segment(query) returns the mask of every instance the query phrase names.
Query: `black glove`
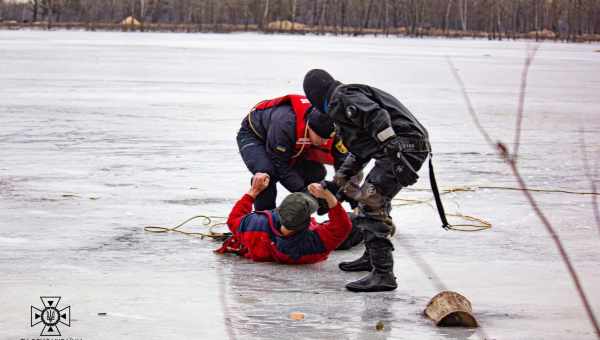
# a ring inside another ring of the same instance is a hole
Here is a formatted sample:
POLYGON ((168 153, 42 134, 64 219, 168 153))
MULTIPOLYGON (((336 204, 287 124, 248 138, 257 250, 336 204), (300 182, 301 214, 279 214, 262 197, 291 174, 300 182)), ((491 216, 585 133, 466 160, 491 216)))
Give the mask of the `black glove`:
POLYGON ((336 198, 340 203, 345 201, 349 203, 352 209, 353 209, 358 206, 358 203, 354 200, 345 195, 343 191, 341 191, 339 187, 335 182, 323 180, 320 184, 325 188, 331 192, 336 196, 336 198))
POLYGON ((336 171, 333 180, 336 184, 340 187, 344 186, 351 178, 357 174, 366 166, 370 159, 363 159, 358 157, 350 152, 349 152, 343 162, 336 171))
POLYGON ((334 182, 332 181, 328 181, 324 180, 320 182, 321 186, 332 193, 335 197, 337 195, 339 190, 339 186, 334 182))
POLYGON ((344 194, 340 189, 340 187, 336 182, 323 180, 320 183, 323 187, 329 191, 335 196, 338 201, 342 202, 346 200, 347 198, 344 194))
POLYGON ((349 177, 339 171, 334 175, 333 180, 331 183, 335 186, 336 190, 336 192, 348 182, 349 178, 349 177))
POLYGON ((321 198, 319 198, 317 199, 318 205, 317 213, 319 216, 327 214, 329 212, 329 208, 328 204, 326 200, 321 198))

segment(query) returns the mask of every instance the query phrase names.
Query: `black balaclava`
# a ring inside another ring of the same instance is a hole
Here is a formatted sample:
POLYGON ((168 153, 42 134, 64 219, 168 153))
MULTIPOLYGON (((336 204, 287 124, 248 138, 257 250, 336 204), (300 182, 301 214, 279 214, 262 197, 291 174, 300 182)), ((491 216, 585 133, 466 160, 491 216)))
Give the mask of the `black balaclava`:
POLYGON ((305 75, 303 83, 304 92, 311 103, 319 110, 327 114, 328 109, 327 106, 331 95, 336 86, 342 83, 336 81, 329 73, 321 69, 312 69, 305 75))

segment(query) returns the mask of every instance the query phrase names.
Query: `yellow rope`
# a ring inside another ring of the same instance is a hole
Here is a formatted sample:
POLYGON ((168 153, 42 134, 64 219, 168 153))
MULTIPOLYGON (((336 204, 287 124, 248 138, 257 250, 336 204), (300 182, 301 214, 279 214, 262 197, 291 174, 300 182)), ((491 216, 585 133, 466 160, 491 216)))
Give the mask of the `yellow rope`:
POLYGON ((569 194, 584 195, 600 195, 600 193, 594 192, 583 192, 573 191, 558 189, 539 189, 531 188, 525 189, 517 187, 492 186, 479 186, 474 189, 491 189, 504 190, 527 191, 536 192, 559 193, 569 194))
MULTIPOLYGON (((223 220, 227 217, 218 216, 196 215, 173 227, 151 226, 144 227, 145 232, 160 233, 175 232, 191 236, 196 236, 202 239, 207 237, 216 240, 224 240, 231 235, 229 232, 217 232, 213 231, 214 228, 227 225, 223 222, 213 222, 212 218, 223 220), (208 232, 194 232, 178 229, 192 221, 200 218, 204 219, 203 227, 208 227, 208 232)), ((463 187, 455 187, 442 190, 440 195, 458 192, 473 192, 479 189, 506 190, 570 194, 581 195, 600 195, 600 193, 594 192, 586 192, 572 191, 560 189, 549 189, 531 188, 525 189, 517 187, 499 186, 467 186, 463 187)), ((477 223, 451 224, 450 230, 470 232, 490 229, 492 225, 489 221, 473 216, 457 213, 445 215, 458 218, 466 221, 477 223)), ((422 204, 426 204, 433 208, 431 204, 433 197, 425 199, 393 198, 392 206, 405 206, 422 204)), ((428 192, 432 189, 420 188, 408 188, 407 191, 428 192)))
MULTIPOLYGON (((477 222, 477 224, 450 224, 449 229, 457 231, 463 231, 468 232, 479 231, 489 229, 493 226, 491 223, 487 221, 477 217, 462 214, 458 213, 454 214, 450 214, 446 213, 446 216, 450 216, 455 217, 471 222, 477 222)), ((416 199, 394 198, 393 202, 401 202, 403 203, 398 203, 392 205, 396 206, 404 206, 422 204, 426 204, 433 208, 431 204, 432 198, 422 200, 416 199)), ((446 190, 440 193, 442 195, 447 194, 452 192, 467 191, 471 190, 464 190, 461 188, 454 188, 452 189, 446 190)))
POLYGON ((206 237, 216 240, 221 241, 227 239, 231 234, 228 232, 217 232, 213 231, 214 228, 219 227, 226 225, 226 223, 222 222, 213 222, 212 219, 225 219, 225 217, 215 216, 198 215, 191 217, 174 227, 152 226, 152 225, 144 227, 145 231, 153 233, 160 233, 175 232, 190 236, 194 236, 199 237, 203 240, 206 237), (202 232, 195 232, 180 230, 179 228, 183 226, 192 221, 200 218, 204 219, 203 227, 208 227, 208 233, 202 232))
MULTIPOLYGON (((471 222, 479 222, 475 224, 463 223, 465 224, 449 224, 449 230, 470 232, 490 229, 493 225, 489 222, 477 217, 458 213, 454 214, 450 214, 446 213, 446 216, 456 217, 471 222)), ((398 203, 392 205, 396 206, 404 206, 422 204, 426 204, 433 208, 430 202, 434 199, 432 197, 424 200, 397 198, 393 199, 393 201, 399 201, 404 203, 398 203)), ((469 187, 457 187, 444 190, 439 195, 444 195, 449 193, 471 191, 475 191, 469 187)), ((413 191, 430 191, 430 189, 413 189, 413 191)), ((456 203, 458 208, 458 203, 456 203)))
POLYGON ((473 222, 477 222, 480 224, 451 224, 449 229, 457 231, 473 232, 476 231, 486 230, 491 228, 492 224, 489 222, 480 218, 475 217, 458 213, 456 214, 445 214, 448 216, 457 217, 467 221, 473 222))
MULTIPOLYGON (((551 193, 559 193, 581 195, 600 195, 600 193, 596 192, 588 192, 574 191, 559 189, 529 188, 525 189, 517 187, 499 186, 466 186, 464 187, 456 187, 442 190, 443 193, 458 192, 473 192, 479 189, 505 190, 520 191, 540 192, 551 193)), ((408 188, 407 191, 431 191, 431 189, 423 188, 408 188)))
MULTIPOLYGON (((476 186, 472 187, 466 186, 464 187, 455 187, 446 189, 441 191, 439 195, 444 195, 449 193, 462 192, 473 192, 479 189, 504 190, 540 192, 547 193, 557 193, 581 195, 600 195, 600 193, 594 192, 584 192, 559 189, 551 189, 529 188, 525 189, 517 187, 499 186, 476 186)), ((446 214, 446 216, 452 216, 471 222, 478 222, 475 224, 451 224, 449 229, 460 231, 477 231, 489 229, 493 226, 491 223, 480 218, 458 213, 456 214, 446 214)), ((393 204, 395 206, 404 206, 422 204, 427 204, 431 207, 434 207, 429 203, 434 199, 431 198, 423 200, 415 199, 395 198, 392 202, 401 202, 393 204)), ((408 191, 431 191, 431 189, 421 188, 409 188, 408 191)))

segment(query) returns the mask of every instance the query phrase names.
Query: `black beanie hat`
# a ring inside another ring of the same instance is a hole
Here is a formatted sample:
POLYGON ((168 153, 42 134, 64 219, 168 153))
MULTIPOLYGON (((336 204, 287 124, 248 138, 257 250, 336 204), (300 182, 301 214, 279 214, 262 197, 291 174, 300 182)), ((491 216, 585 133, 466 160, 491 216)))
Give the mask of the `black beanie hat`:
POLYGON ((333 91, 334 86, 338 84, 332 76, 327 72, 321 69, 312 69, 305 75, 303 83, 303 88, 306 95, 310 102, 319 110, 326 113, 328 111, 324 104, 329 100, 328 96, 331 95, 330 91, 333 91))
POLYGON ((309 109, 306 120, 310 128, 315 132, 321 137, 326 139, 331 137, 334 130, 334 123, 327 115, 322 113, 318 110, 313 107, 309 109))
POLYGON ((304 193, 296 192, 287 196, 276 210, 280 217, 281 224, 289 230, 300 230, 309 226, 311 214, 317 210, 318 206, 316 199, 309 195, 304 193))

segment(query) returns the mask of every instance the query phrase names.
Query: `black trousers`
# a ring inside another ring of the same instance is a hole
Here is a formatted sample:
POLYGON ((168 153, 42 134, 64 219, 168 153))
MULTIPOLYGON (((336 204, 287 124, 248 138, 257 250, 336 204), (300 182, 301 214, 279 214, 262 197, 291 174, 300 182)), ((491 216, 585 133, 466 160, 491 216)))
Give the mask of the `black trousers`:
MULTIPOLYGON (((270 182, 268 187, 258 195, 254 203, 255 210, 267 210, 274 209, 276 205, 277 189, 276 185, 279 180, 277 176, 277 171, 266 151, 266 146, 263 140, 257 137, 248 127, 243 124, 237 135, 237 142, 240 154, 247 168, 253 175, 259 172, 267 173, 270 177, 270 182)), ((300 160, 294 165, 293 170, 297 171, 304 180, 304 187, 311 183, 322 181, 326 175, 326 170, 323 164, 317 162, 305 160, 300 160)))

